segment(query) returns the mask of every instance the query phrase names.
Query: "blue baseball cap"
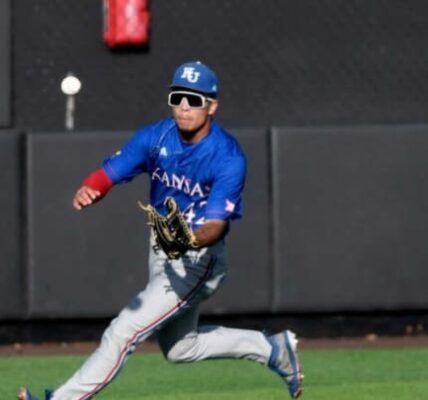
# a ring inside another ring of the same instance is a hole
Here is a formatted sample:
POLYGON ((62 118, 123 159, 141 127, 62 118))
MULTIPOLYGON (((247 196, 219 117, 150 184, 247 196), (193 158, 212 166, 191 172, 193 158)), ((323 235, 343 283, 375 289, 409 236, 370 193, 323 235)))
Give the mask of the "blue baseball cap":
POLYGON ((188 89, 211 95, 212 97, 216 97, 218 93, 218 79, 214 71, 204 64, 199 61, 195 62, 188 62, 178 67, 174 74, 170 87, 176 87, 188 89))

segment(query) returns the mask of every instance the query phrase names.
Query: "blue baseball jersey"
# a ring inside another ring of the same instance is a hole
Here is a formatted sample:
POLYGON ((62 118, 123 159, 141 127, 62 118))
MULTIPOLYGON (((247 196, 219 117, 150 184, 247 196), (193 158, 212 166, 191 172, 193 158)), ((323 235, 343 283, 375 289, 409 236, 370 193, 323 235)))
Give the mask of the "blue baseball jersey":
POLYGON ((104 161, 103 166, 106 173, 115 184, 129 181, 140 173, 149 173, 151 180, 150 203, 162 214, 167 213, 163 202, 167 196, 174 197, 188 224, 194 228, 201 226, 206 220, 217 219, 226 220, 240 218, 242 214, 242 201, 241 196, 245 181, 246 171, 246 161, 245 156, 237 140, 213 121, 209 132, 199 143, 189 144, 182 141, 175 120, 171 117, 141 128, 121 150, 104 161))

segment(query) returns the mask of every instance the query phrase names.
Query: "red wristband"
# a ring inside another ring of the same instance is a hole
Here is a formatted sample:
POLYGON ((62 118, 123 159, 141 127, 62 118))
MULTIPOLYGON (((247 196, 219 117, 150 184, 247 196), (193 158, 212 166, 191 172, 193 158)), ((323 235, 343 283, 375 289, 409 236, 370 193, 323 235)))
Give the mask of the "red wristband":
POLYGON ((103 197, 110 190, 113 185, 112 181, 106 173, 102 167, 92 173, 86 177, 81 186, 87 186, 91 188, 100 192, 103 197))

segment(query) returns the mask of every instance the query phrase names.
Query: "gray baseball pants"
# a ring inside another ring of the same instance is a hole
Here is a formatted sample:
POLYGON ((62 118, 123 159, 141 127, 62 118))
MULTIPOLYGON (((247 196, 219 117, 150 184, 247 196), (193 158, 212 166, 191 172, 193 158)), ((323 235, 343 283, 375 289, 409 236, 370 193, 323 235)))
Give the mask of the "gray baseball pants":
POLYGON ((220 242, 213 246, 195 251, 188 251, 184 257, 178 260, 169 261, 163 252, 153 250, 153 239, 151 239, 151 249, 149 257, 149 281, 145 289, 136 296, 110 324, 103 334, 99 347, 64 385, 55 390, 52 400, 80 400, 89 399, 108 385, 118 373, 135 347, 156 331, 163 354, 170 362, 190 362, 207 359, 222 358, 232 358, 253 360, 266 365, 272 350, 263 333, 257 331, 227 328, 218 326, 206 326, 198 327, 198 304, 215 292, 225 277, 226 267, 224 242, 220 242))

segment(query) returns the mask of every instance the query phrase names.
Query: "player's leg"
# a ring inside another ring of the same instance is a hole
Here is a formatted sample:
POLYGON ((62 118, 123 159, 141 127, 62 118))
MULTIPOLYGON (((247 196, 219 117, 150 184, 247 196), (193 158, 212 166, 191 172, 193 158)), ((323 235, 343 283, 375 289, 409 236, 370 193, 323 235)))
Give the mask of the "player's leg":
POLYGON ((167 262, 163 256, 150 252, 150 278, 147 286, 111 323, 104 333, 99 347, 73 376, 62 386, 54 392, 52 400, 62 400, 66 399, 81 400, 89 399, 112 381, 136 346, 171 318, 190 307, 194 298, 198 297, 208 278, 212 276, 213 262, 214 258, 209 255, 204 256, 202 260, 195 260, 196 265, 191 266, 200 273, 186 273, 181 261, 167 262))
MULTIPOLYGON (((158 340, 164 355, 170 362, 189 362, 213 358, 233 358, 254 360, 267 365, 272 351, 272 345, 263 333, 254 330, 236 329, 217 326, 204 326, 198 327, 198 304, 215 293, 222 281, 227 269, 224 245, 218 244, 209 250, 217 258, 213 273, 198 296, 194 299, 192 307, 166 323, 158 333, 158 340)), ((190 265, 187 270, 191 269, 190 265)))
POLYGON ((158 332, 158 340, 164 356, 171 362, 192 362, 206 359, 223 358, 232 358, 254 360, 266 365, 272 352, 272 346, 263 333, 252 330, 227 328, 220 326, 204 326, 198 327, 198 313, 197 306, 193 308, 167 324, 158 332))
POLYGON ((167 324, 158 332, 158 340, 164 355, 169 361, 178 363, 183 362, 190 362, 208 359, 231 358, 253 360, 267 366, 281 377, 287 385, 292 398, 298 398, 302 392, 302 383, 303 377, 297 353, 297 341, 293 332, 287 330, 272 336, 265 336, 262 332, 251 330, 227 328, 219 326, 207 326, 197 327, 198 315, 197 306, 193 308, 167 324))
MULTIPOLYGON (((292 398, 298 398, 302 392, 301 384, 303 377, 297 353, 297 340, 294 333, 287 330, 272 336, 267 336, 261 332, 253 330, 228 328, 220 326, 204 326, 198 327, 198 303, 204 299, 200 298, 193 304, 193 307, 164 325, 158 334, 158 340, 164 355, 170 362, 192 362, 206 359, 231 358, 253 360, 265 365, 278 374, 286 383, 292 398)), ((223 271, 225 264, 224 253, 219 252, 216 266, 223 271)), ((211 289, 207 294, 208 296, 214 293, 220 283, 217 279, 212 282, 207 282, 211 289)))

